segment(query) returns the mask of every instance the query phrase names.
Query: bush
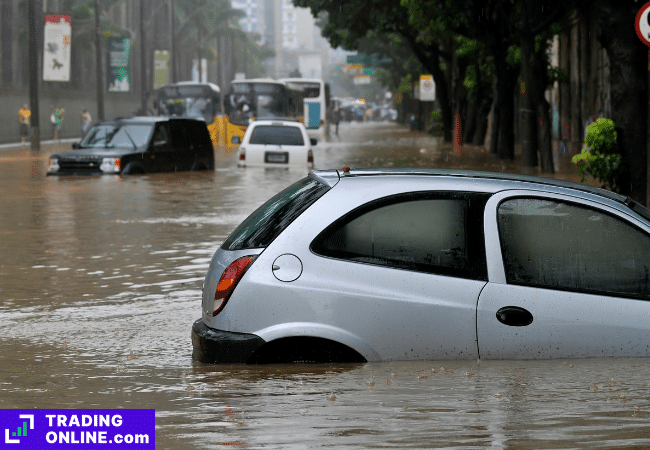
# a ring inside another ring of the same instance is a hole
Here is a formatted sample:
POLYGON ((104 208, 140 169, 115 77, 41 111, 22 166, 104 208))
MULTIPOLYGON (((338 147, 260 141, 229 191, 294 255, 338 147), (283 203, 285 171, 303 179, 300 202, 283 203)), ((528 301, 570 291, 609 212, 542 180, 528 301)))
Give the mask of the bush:
POLYGON ((431 112, 431 118, 430 125, 427 131, 429 134, 438 135, 442 133, 443 131, 442 113, 440 109, 437 109, 431 112))
POLYGON ((618 182, 621 171, 622 159, 619 150, 614 122, 610 119, 598 119, 597 121, 590 124, 587 129, 587 134, 585 138, 585 146, 579 154, 575 155, 572 159, 573 163, 580 169, 583 181, 590 175, 602 184, 602 187, 618 192, 618 182))

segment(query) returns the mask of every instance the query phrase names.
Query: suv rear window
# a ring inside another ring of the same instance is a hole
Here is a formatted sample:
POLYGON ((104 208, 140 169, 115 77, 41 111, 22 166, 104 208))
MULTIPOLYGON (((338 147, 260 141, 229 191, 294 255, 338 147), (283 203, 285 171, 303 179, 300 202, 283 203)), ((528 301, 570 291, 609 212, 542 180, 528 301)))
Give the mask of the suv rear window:
POLYGON ((251 144, 268 145, 285 145, 300 146, 304 145, 304 140, 301 131, 298 127, 291 126, 265 125, 255 126, 252 132, 249 143, 251 144))
POLYGON ((308 177, 306 177, 283 190, 265 203, 244 220, 226 240, 220 247, 225 250, 240 250, 256 248, 265 248, 291 223, 310 206, 330 189, 328 186, 308 177))

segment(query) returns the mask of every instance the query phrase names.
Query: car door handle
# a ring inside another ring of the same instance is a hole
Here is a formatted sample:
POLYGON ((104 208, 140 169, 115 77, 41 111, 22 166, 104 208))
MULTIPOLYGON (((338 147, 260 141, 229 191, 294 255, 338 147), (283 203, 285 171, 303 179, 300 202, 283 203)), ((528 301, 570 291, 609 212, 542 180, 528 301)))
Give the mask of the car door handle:
POLYGON ((499 309, 496 313, 496 317, 498 321, 506 325, 511 326, 517 326, 517 327, 530 325, 533 321, 533 315, 528 311, 526 309, 514 306, 506 306, 499 309))

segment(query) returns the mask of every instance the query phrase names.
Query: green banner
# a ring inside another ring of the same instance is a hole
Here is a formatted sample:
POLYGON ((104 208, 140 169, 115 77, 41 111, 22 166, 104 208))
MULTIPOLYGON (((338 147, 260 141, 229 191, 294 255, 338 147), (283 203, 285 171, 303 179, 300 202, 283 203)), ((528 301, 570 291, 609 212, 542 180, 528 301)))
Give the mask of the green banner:
POLYGON ((130 92, 130 39, 126 38, 108 38, 108 49, 107 56, 108 60, 107 69, 108 92, 130 92))

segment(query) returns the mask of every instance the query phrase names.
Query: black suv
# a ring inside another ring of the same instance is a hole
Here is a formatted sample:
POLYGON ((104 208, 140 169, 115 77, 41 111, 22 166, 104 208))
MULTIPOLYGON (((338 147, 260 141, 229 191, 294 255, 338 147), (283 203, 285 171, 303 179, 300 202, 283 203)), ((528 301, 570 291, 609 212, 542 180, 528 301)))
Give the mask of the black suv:
POLYGON ((165 172, 205 170, 214 170, 214 151, 209 133, 204 122, 196 119, 159 117, 131 117, 96 123, 91 127, 81 141, 73 144, 73 151, 54 154, 50 157, 48 174, 138 174, 152 172, 165 172))

